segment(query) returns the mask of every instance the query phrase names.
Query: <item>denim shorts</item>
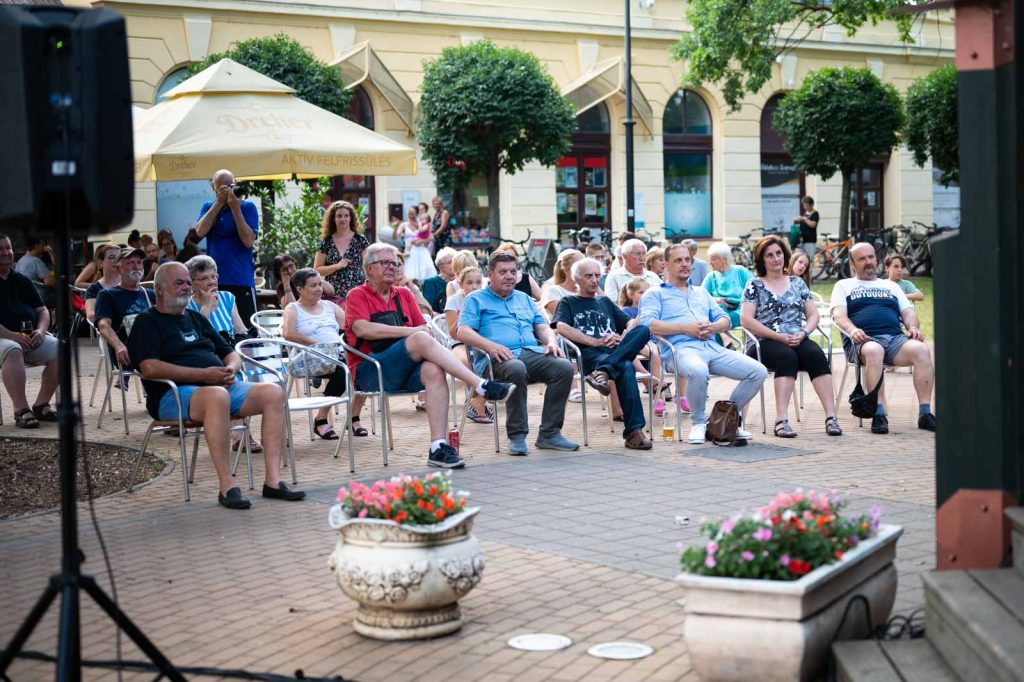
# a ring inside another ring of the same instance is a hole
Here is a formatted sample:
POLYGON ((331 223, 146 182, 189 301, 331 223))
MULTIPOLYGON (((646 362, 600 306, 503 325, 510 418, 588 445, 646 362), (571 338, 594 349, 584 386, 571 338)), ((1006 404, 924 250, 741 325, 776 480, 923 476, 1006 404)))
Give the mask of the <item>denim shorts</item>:
MULTIPOLYGON (((869 340, 877 343, 882 346, 884 353, 883 363, 886 365, 894 365, 896 356, 897 356, 905 343, 910 339, 905 334, 887 335, 880 334, 869 337, 869 340)), ((859 353, 863 344, 855 344, 847 337, 843 335, 843 344, 847 359, 851 363, 858 363, 859 353)))
MULTIPOLYGON (((230 415, 235 416, 241 409, 246 397, 255 384, 237 381, 228 388, 230 399, 230 415)), ((161 398, 158 409, 158 419, 163 420, 174 420, 178 418, 177 406, 173 390, 168 390, 161 398)), ((178 393, 184 413, 184 420, 188 420, 190 400, 194 393, 203 386, 187 385, 178 387, 178 393)))
MULTIPOLYGON (((381 353, 371 353, 370 357, 380 363, 385 392, 409 391, 407 392, 417 392, 425 390, 420 375, 421 361, 413 360, 406 349, 406 339, 402 338, 381 353)), ((364 360, 357 366, 355 374, 355 383, 358 390, 367 391, 379 391, 376 367, 371 363, 364 360)))

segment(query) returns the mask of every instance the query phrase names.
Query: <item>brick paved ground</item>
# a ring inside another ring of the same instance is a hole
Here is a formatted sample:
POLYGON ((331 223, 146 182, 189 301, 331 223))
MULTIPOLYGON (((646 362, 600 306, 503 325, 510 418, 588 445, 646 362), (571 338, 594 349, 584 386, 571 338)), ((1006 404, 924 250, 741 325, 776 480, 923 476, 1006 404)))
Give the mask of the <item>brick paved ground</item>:
MULTIPOLYGON (((333 584, 325 563, 335 539, 326 522, 327 508, 338 486, 351 479, 345 460, 334 460, 326 443, 305 440, 306 418, 295 417, 300 485, 311 493, 308 502, 293 504, 254 499, 253 510, 233 513, 216 505, 216 481, 202 447, 190 504, 183 501, 174 439, 156 436, 151 448, 168 457, 170 472, 134 493, 111 496, 95 504, 114 568, 121 604, 175 663, 326 676, 338 674, 356 680, 461 680, 694 679, 682 634, 681 592, 672 581, 677 558, 676 541, 695 539, 700 520, 762 503, 782 487, 835 488, 848 494, 855 510, 880 504, 887 520, 906 526, 899 547, 897 612, 906 613, 922 603, 919 574, 934 567, 934 437, 918 430, 910 374, 888 374, 892 434, 874 437, 841 411, 844 438, 829 438, 822 432, 823 414, 809 389, 799 438, 786 442, 761 434, 756 402, 750 418, 762 448, 720 450, 658 441, 652 453, 626 451, 596 404, 590 406, 590 447, 571 454, 534 452, 527 459, 495 454, 489 426, 469 425, 462 444, 469 468, 456 474, 457 486, 474 491, 473 503, 483 506, 475 530, 489 555, 484 580, 463 602, 465 626, 458 635, 421 643, 380 643, 357 636, 350 627, 355 607, 333 584), (625 639, 654 645, 656 654, 637 662, 600 661, 585 654, 593 643, 625 639), (576 643, 566 651, 538 654, 511 650, 504 643, 515 634, 544 631, 568 635, 576 643)), ((50 513, 0 522, 0 640, 7 641, 59 562, 59 516, 50 513)), ((395 399, 396 449, 386 470, 381 465, 379 442, 374 436, 357 442, 357 479, 425 470, 425 418, 405 399, 395 399)), ((88 439, 139 445, 148 421, 141 406, 129 395, 130 436, 124 437, 119 411, 96 430, 97 409, 85 407, 88 439)), ((113 658, 113 629, 90 602, 82 612, 84 653, 87 658, 113 658)), ((96 537, 83 512, 81 537, 88 569, 107 585, 96 537)), ((52 610, 29 643, 30 649, 52 652, 57 620, 52 610)), ((51 665, 19 660, 12 680, 51 679, 51 665)), ((12 427, 10 401, 5 395, 3 435, 54 437, 53 425, 29 433, 12 427)), ((580 406, 569 405, 565 434, 582 441, 580 406)), ((530 389, 531 424, 539 422, 540 387, 530 389)), ((712 399, 724 396, 732 382, 713 380, 712 399)), ((142 659, 142 654, 126 643, 125 658, 142 659)), ((92 671, 88 679, 109 679, 112 673, 92 671)), ((263 464, 256 456, 257 488, 263 464)), ((85 374, 82 381, 87 394, 92 376, 85 374)))

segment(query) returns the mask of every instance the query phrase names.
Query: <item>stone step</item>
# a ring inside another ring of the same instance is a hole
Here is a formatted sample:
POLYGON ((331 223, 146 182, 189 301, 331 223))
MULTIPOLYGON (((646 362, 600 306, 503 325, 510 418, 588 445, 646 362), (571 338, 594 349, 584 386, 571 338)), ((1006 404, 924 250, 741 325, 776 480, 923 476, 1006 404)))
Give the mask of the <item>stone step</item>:
POLYGON ((1005 511, 1006 516, 1012 521, 1012 539, 1014 566, 1019 572, 1024 573, 1024 507, 1013 507, 1005 511))
POLYGON ((838 682, 958 682, 956 675, 947 665, 942 657, 926 639, 884 641, 866 640, 837 642, 833 647, 838 682))
POLYGON ((1024 682, 1024 577, 1014 569, 946 571, 923 574, 926 604, 926 635, 929 642, 942 656, 953 671, 963 680, 1024 682))

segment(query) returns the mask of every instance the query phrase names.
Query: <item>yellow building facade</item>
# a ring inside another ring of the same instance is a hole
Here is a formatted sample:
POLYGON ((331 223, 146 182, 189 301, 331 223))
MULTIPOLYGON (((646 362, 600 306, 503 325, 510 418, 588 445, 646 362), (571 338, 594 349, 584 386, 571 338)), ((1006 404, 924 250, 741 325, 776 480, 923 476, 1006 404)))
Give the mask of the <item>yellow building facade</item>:
MULTIPOLYGON (((376 131, 416 148, 414 109, 420 95, 424 60, 436 58, 443 48, 484 39, 535 53, 565 95, 584 111, 574 150, 553 169, 534 165, 501 181, 503 237, 521 239, 529 229, 534 236, 562 237, 573 227, 609 227, 617 234, 626 225, 622 0, 518 0, 514 2, 451 0, 273 0, 176 0, 114 1, 96 2, 126 16, 134 105, 147 108, 180 77, 180 69, 245 39, 285 32, 328 63, 338 62, 348 84, 359 78, 360 97, 376 131)), ((824 179, 796 174, 765 123, 779 94, 798 86, 807 73, 825 66, 867 67, 902 93, 917 79, 953 59, 954 37, 951 14, 931 13, 917 21, 914 46, 900 45, 893 25, 866 27, 852 39, 836 28, 815 32, 794 52, 779 59, 770 84, 746 99, 740 112, 729 112, 719 91, 712 86, 682 93, 679 86, 686 66, 669 58, 669 49, 687 29, 682 0, 660 0, 632 5, 635 166, 638 217, 649 234, 659 239, 666 229, 699 237, 730 238, 767 224, 787 229, 801 192, 815 197, 821 217, 819 232, 837 232, 841 178, 824 179)), ((857 175, 854 218, 870 224, 948 221, 950 193, 935 189, 931 167, 917 168, 904 147, 857 175)), ((427 202, 437 193, 432 169, 422 162, 417 176, 351 180, 379 226, 386 223, 388 213, 415 197, 427 202)), ((139 185, 135 226, 146 231, 168 226, 157 212, 157 186, 139 185)), ((473 190, 466 199, 469 213, 486 216, 486 199, 473 190)))

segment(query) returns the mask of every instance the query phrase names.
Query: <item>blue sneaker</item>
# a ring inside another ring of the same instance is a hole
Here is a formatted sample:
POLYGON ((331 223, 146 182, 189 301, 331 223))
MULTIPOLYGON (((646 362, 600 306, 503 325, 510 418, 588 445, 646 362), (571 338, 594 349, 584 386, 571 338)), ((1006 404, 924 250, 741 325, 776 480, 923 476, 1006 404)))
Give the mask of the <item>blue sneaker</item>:
POLYGON ((489 380, 484 383, 483 387, 485 400, 501 403, 505 401, 511 396, 515 389, 515 385, 510 383, 506 383, 489 380))
POLYGON ((521 436, 522 437, 510 438, 508 451, 509 455, 518 456, 526 456, 528 453, 528 448, 525 437, 521 436))
POLYGON ((450 469, 457 468, 463 468, 465 464, 464 460, 457 454, 453 447, 446 443, 441 443, 434 452, 429 453, 428 458, 428 465, 431 466, 450 469))
POLYGON ((579 444, 569 440, 560 434, 550 437, 539 437, 535 443, 536 447, 543 449, 549 449, 567 451, 575 451, 579 449, 579 444))

